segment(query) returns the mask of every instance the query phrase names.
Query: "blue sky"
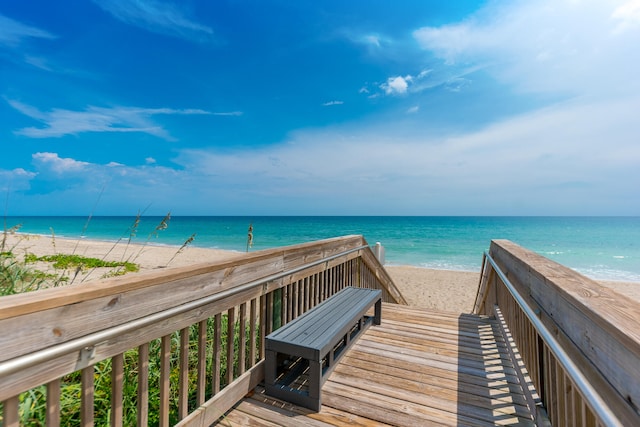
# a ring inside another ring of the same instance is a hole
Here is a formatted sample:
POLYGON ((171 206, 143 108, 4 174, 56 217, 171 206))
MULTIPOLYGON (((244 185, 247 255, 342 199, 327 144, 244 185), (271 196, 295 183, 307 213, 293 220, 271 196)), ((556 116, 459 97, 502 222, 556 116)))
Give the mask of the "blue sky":
POLYGON ((425 1, 277 1, 33 0, 0 2, 0 190, 6 215, 133 215, 142 210, 147 214, 202 215, 640 215, 640 0, 425 1))

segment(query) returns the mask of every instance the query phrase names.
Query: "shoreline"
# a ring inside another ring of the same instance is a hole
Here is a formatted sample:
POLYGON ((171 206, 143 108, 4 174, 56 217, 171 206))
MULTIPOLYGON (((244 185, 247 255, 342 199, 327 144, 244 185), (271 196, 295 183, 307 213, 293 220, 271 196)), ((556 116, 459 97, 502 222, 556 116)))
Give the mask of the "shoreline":
MULTIPOLYGON (((177 267, 210 262, 214 262, 240 256, 245 253, 237 251, 187 246, 181 250, 178 245, 155 244, 151 241, 145 244, 134 243, 128 244, 126 240, 120 241, 110 241, 80 238, 53 237, 49 235, 25 233, 6 234, 5 250, 10 250, 17 256, 23 256, 28 252, 37 256, 51 255, 57 253, 71 254, 113 261, 127 260, 138 264, 141 272, 164 268, 177 267)), ((409 265, 385 265, 385 269, 410 305, 425 308, 457 312, 470 312, 474 304, 479 282, 480 271, 472 271, 436 269, 409 265)), ((608 280, 596 282, 626 296, 640 301, 640 283, 608 280)), ((100 268, 80 273, 73 281, 72 286, 99 279, 113 269, 107 268, 100 268)), ((32 264, 34 268, 44 271, 54 270, 49 263, 39 262, 32 264)))

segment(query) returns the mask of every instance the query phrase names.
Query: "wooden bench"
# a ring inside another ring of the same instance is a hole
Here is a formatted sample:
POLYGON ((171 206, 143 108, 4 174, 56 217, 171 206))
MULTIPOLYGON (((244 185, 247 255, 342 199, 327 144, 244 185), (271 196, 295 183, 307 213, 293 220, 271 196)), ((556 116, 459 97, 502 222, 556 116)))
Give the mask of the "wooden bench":
POLYGON ((381 321, 381 290, 347 287, 329 298, 317 306, 267 336, 265 340, 266 359, 265 366, 265 390, 267 394, 316 411, 320 411, 321 401, 321 387, 333 369, 337 360, 362 332, 372 323, 379 325, 381 321), (374 316, 368 316, 367 312, 374 306, 374 316))

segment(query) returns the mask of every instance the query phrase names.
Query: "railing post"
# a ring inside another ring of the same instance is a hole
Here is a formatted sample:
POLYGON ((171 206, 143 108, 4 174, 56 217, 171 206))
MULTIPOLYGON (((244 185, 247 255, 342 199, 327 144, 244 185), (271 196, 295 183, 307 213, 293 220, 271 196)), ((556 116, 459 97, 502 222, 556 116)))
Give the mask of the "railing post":
POLYGON ((381 244, 380 242, 376 242, 376 244, 374 248, 373 249, 374 254, 382 266, 383 265, 385 264, 385 249, 381 244))

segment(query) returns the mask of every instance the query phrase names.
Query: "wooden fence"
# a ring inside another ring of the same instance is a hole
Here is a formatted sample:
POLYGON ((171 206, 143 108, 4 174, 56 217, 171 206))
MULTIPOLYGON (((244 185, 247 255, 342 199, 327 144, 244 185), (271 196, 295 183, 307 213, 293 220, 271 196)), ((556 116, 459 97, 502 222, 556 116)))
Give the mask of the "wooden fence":
POLYGON ((479 314, 496 316, 504 326, 507 337, 512 339, 519 352, 519 356, 537 393, 533 404, 539 408, 539 423, 546 418, 555 426, 640 426, 640 380, 640 304, 606 288, 572 270, 505 240, 494 240, 483 262, 481 281, 474 311, 479 314))
POLYGON ((216 420, 263 379, 264 337, 273 330, 295 318, 346 286, 382 289, 384 301, 407 304, 361 235, 345 237, 251 253, 221 262, 162 270, 110 279, 78 286, 71 286, 0 298, 0 414, 2 426, 11 427, 43 421, 49 426, 69 425, 91 426, 98 415, 113 425, 207 426, 216 420), (70 408, 68 402, 81 403, 70 408))

